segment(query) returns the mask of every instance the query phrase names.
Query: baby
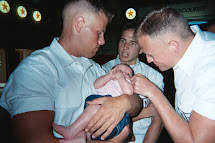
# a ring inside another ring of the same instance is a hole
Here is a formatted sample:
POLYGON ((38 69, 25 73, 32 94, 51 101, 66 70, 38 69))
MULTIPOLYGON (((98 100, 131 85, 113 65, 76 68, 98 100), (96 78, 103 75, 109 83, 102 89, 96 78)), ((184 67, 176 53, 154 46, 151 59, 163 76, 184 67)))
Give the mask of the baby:
MULTIPOLYGON (((132 95, 133 93, 133 88, 130 82, 130 78, 134 75, 134 71, 133 70, 129 65, 123 64, 119 64, 115 66, 114 66, 112 70, 107 74, 96 79, 94 83, 94 86, 96 90, 97 94, 88 96, 85 101, 85 110, 84 111, 74 123, 67 127, 66 127, 59 125, 53 124, 53 126, 54 130, 63 136, 65 140, 60 140, 60 143, 85 143, 87 139, 88 140, 101 140, 100 136, 96 138, 91 138, 86 136, 86 132, 84 130, 90 121, 91 119, 98 110, 100 107, 100 105, 89 105, 86 103, 87 101, 91 101, 94 99, 106 96, 112 97, 116 97, 121 95, 124 94, 132 95)), ((129 115, 125 114, 124 118, 121 121, 114 129, 110 135, 106 138, 106 140, 110 139, 118 135, 126 125, 130 123, 129 115)))

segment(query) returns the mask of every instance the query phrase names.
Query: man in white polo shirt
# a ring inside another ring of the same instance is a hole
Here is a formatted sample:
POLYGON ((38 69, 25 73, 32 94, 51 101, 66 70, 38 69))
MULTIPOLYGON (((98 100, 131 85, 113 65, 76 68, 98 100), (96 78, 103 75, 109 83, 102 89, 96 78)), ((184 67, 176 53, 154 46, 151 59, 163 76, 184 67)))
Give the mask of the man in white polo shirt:
POLYGON ((215 56, 215 39, 210 36, 211 33, 202 31, 197 25, 189 26, 185 17, 177 11, 171 8, 165 7, 150 11, 141 21, 136 33, 137 40, 142 50, 146 55, 148 63, 153 62, 161 71, 165 71, 171 68, 174 70, 174 81, 176 89, 175 104, 175 110, 174 110, 158 87, 143 76, 139 74, 134 76, 131 83, 134 85, 134 92, 147 96, 153 104, 159 115, 166 129, 174 142, 181 142, 186 143, 190 142, 201 143, 215 143, 215 138, 214 134, 215 130, 215 56))
MULTIPOLYGON (((147 77, 150 80, 155 84, 163 91, 164 85, 163 78, 162 74, 157 71, 139 60, 138 56, 141 54, 141 50, 134 37, 134 32, 137 25, 136 23, 128 23, 123 26, 121 34, 121 37, 118 44, 118 54, 116 59, 110 61, 103 65, 102 66, 103 69, 107 72, 108 72, 116 65, 121 63, 130 65, 130 67, 134 70, 135 74, 140 73, 147 77)), ((149 111, 145 111, 149 109, 145 107, 147 107, 149 103, 149 102, 148 98, 142 96, 143 103, 143 107, 144 107, 140 115, 134 118, 133 119, 134 123, 133 124, 133 132, 135 137, 135 141, 134 142, 138 143, 142 142, 151 143, 156 142, 160 134, 160 132, 162 128, 161 122, 158 116, 152 117, 148 117, 150 116, 149 111), (160 129, 156 128, 160 127, 160 129)))

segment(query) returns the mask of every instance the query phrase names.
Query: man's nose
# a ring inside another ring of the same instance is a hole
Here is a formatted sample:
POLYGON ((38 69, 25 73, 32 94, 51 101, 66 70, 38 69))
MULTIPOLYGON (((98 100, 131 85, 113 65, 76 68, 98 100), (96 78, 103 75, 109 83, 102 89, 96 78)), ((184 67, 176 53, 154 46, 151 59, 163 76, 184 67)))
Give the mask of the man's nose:
POLYGON ((99 45, 104 45, 105 44, 105 40, 103 35, 101 36, 100 37, 98 43, 99 41, 99 45))
POLYGON ((126 42, 123 47, 123 49, 129 49, 130 44, 127 42, 126 42))
POLYGON ((147 55, 146 56, 147 62, 149 63, 153 62, 153 58, 147 55))

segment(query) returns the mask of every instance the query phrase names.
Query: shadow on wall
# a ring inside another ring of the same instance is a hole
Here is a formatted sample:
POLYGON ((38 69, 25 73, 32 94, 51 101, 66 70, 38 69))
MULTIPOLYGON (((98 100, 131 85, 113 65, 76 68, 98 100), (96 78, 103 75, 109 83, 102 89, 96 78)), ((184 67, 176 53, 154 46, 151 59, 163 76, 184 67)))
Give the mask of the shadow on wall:
POLYGON ((13 143, 13 139, 12 128, 11 122, 10 115, 5 109, 0 106, 0 138, 2 143, 13 143))
MULTIPOLYGON (((3 143, 13 143, 13 139, 12 128, 10 115, 5 109, 0 106, 0 137, 1 141, 0 142, 3 143)), ((2 93, 4 86, 4 84, 2 83, 0 83, 0 98, 2 93)))

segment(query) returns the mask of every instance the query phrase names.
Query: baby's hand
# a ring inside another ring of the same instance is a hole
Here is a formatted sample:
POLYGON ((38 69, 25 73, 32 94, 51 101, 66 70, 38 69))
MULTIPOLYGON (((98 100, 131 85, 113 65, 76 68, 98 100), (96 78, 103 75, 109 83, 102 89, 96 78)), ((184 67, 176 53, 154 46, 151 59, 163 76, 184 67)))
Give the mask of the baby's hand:
POLYGON ((119 74, 123 72, 118 68, 117 67, 113 69, 112 69, 109 73, 112 78, 110 79, 115 80, 117 80, 123 75, 119 74), (118 73, 118 74, 117 75, 117 73, 118 73))
POLYGON ((124 75, 122 71, 120 70, 116 72, 115 75, 116 79, 124 78, 124 75))
POLYGON ((108 74, 113 78, 114 77, 116 72, 117 72, 117 68, 115 68, 111 70, 108 74))

